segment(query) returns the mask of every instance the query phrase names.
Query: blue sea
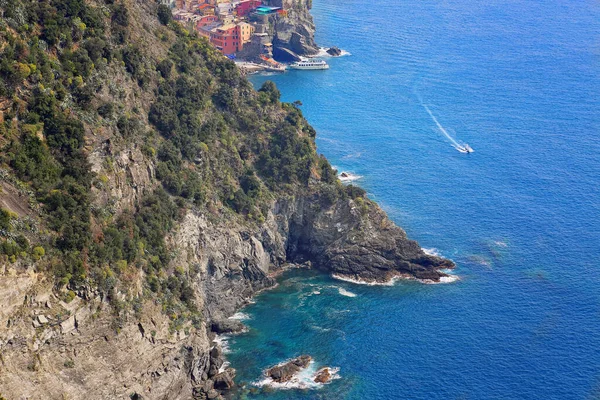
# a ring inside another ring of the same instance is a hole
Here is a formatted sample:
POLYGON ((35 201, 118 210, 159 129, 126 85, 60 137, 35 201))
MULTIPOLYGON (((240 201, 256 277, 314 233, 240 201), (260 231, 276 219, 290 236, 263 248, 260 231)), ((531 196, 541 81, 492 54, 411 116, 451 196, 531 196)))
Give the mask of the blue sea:
POLYGON ((352 55, 328 60, 330 71, 300 71, 251 78, 257 87, 268 79, 276 82, 285 101, 301 100, 303 113, 318 131, 317 147, 338 169, 360 177, 357 181, 421 247, 456 261, 460 281, 432 286, 403 280, 392 286, 367 286, 338 281, 316 272, 297 270, 284 274, 278 287, 261 295, 238 315, 249 327, 249 332, 229 339, 229 359, 249 392, 238 397, 260 399, 600 399, 600 3, 596 0, 453 0, 435 1, 413 0, 314 0, 313 13, 318 30, 316 39, 321 46, 337 45, 352 55), (261 384, 263 369, 304 353, 314 357, 310 373, 323 366, 339 368, 332 383, 311 388, 309 375, 296 385, 307 388, 274 388, 261 384), (474 153, 462 154, 451 141, 472 146, 474 153))

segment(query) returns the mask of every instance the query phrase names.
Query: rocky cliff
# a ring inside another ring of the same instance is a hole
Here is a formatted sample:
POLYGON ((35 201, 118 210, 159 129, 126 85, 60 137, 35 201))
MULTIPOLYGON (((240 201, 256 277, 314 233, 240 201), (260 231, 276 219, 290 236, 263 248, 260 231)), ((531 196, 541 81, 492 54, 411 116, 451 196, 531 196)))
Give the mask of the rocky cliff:
POLYGON ((275 7, 281 7, 286 11, 285 15, 274 14, 269 16, 252 16, 251 18, 256 27, 256 31, 259 35, 253 37, 252 41, 246 44, 243 50, 237 54, 239 58, 261 62, 259 57, 263 52, 264 45, 269 43, 273 44, 273 57, 277 60, 283 62, 291 62, 300 60, 300 56, 309 56, 317 54, 319 50, 314 38, 315 32, 315 26, 310 12, 312 0, 266 0, 265 4, 275 7))
POLYGON ((280 103, 278 90, 270 83, 255 92, 231 62, 174 23, 159 24, 156 5, 144 1, 106 2, 16 1, 0 3, 3 18, 0 27, 1 118, 0 267, 0 394, 7 398, 170 399, 225 397, 234 384, 235 370, 224 367, 221 349, 213 340, 216 333, 240 328, 227 319, 258 291, 273 286, 275 276, 290 264, 299 263, 355 280, 382 281, 401 276, 437 281, 451 262, 427 255, 358 188, 342 186, 326 160, 315 153, 314 132, 295 105, 280 103))
POLYGON ((274 27, 273 48, 274 58, 286 61, 290 55, 286 50, 302 56, 317 54, 319 49, 314 39, 315 27, 310 11, 312 4, 312 0, 270 0, 269 4, 276 7, 282 7, 288 12, 286 17, 276 16, 272 18, 272 23, 274 27))

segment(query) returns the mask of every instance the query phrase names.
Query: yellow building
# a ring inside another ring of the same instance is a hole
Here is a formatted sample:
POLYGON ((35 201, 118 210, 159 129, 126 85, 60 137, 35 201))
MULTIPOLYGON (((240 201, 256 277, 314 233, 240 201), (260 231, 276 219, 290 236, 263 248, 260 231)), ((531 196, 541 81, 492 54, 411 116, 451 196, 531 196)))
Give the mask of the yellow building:
POLYGON ((245 22, 242 22, 238 24, 240 31, 240 38, 242 42, 242 43, 246 43, 250 41, 255 31, 255 27, 254 26, 250 24, 245 22))

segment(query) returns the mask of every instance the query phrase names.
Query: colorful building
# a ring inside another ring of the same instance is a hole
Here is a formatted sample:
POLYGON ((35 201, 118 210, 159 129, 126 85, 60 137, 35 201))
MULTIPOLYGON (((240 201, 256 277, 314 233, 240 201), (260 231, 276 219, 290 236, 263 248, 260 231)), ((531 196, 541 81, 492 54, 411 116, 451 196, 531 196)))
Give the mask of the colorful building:
POLYGON ((219 50, 226 55, 234 54, 243 48, 243 44, 240 35, 240 27, 229 23, 229 25, 224 25, 213 29, 210 33, 210 40, 215 46, 219 50))
POLYGON ((236 5, 235 9, 237 16, 242 17, 246 16, 251 12, 255 10, 258 7, 262 5, 262 1, 260 0, 243 0, 236 5))
POLYGON ((207 4, 203 4, 198 7, 198 11, 200 14, 205 16, 210 15, 215 15, 215 8, 213 5, 207 4))
POLYGON ((214 15, 204 15, 198 20, 196 25, 196 29, 199 30, 204 27, 215 23, 219 21, 218 17, 214 15))
POLYGON ((254 34, 255 30, 254 26, 250 24, 245 22, 242 22, 238 24, 240 37, 243 45, 244 44, 250 42, 253 34, 254 34))

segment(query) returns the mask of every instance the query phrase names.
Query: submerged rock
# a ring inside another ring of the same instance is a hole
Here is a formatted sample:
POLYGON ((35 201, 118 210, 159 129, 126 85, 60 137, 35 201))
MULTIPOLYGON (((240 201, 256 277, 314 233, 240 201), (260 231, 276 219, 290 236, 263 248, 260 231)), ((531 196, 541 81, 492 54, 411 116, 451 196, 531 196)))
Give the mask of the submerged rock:
POLYGON ((309 355, 302 355, 283 364, 271 368, 267 370, 266 374, 276 382, 280 383, 287 382, 298 372, 302 369, 306 368, 310 363, 312 359, 309 355))

